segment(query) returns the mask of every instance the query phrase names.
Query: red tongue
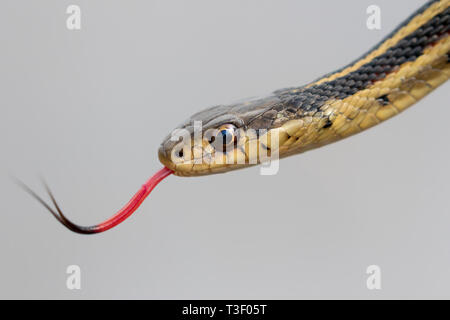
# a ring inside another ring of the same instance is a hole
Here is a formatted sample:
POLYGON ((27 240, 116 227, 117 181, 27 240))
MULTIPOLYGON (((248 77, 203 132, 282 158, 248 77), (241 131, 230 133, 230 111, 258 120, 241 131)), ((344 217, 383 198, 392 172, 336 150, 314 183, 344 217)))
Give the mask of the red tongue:
POLYGON ((103 232, 116 226, 128 218, 141 204, 145 199, 158 184, 160 182, 174 172, 166 167, 164 167, 154 174, 147 182, 143 184, 140 190, 132 197, 128 203, 113 216, 109 219, 95 226, 95 233, 103 232))
POLYGON ((53 195, 47 185, 45 185, 48 193, 55 207, 55 210, 31 189, 21 181, 17 180, 17 183, 27 192, 43 205, 59 222, 72 231, 81 234, 91 234, 103 232, 116 226, 126 219, 136 210, 155 187, 161 181, 166 177, 173 173, 173 171, 165 167, 164 167, 153 175, 131 199, 128 203, 113 216, 109 219, 100 224, 89 226, 81 226, 74 223, 65 216, 56 201, 53 195))

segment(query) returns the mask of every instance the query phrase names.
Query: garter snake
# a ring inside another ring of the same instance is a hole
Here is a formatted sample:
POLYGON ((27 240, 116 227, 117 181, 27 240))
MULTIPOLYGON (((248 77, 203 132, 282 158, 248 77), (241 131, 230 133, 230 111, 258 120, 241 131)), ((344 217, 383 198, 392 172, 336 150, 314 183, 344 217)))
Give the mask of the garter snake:
POLYGON ((345 138, 374 126, 396 115, 415 103, 447 80, 450 75, 450 0, 434 0, 426 3, 370 51, 352 63, 307 85, 278 90, 265 97, 255 98, 228 105, 218 105, 195 114, 164 140, 159 149, 159 158, 165 167, 154 175, 119 212, 103 223, 91 226, 79 226, 65 217, 48 188, 47 190, 56 209, 53 209, 32 190, 22 183, 22 187, 50 211, 58 221, 74 232, 88 234, 105 231, 120 223, 133 213, 160 180, 173 173, 179 176, 194 176, 221 173, 258 164, 275 154, 280 157, 298 154, 345 138), (195 123, 201 123, 199 130, 195 123), (268 157, 261 157, 263 153, 268 157))
POLYGON ((187 143, 180 142, 169 136, 164 140, 159 149, 159 160, 177 176, 197 176, 225 172, 261 162, 257 152, 250 152, 253 145, 257 150, 266 149, 270 153, 275 151, 269 138, 276 133, 277 139, 275 148, 280 158, 304 152, 342 139, 374 126, 399 113, 415 103, 447 80, 450 75, 450 40, 449 36, 450 0, 428 1, 375 47, 356 61, 305 86, 277 90, 268 96, 228 105, 220 105, 205 110, 194 115, 179 127, 191 135, 187 143), (214 144, 206 138, 204 133, 211 128, 222 134, 219 144, 216 134, 214 144), (202 133, 194 138, 194 121, 201 121, 202 133), (231 153, 223 149, 223 145, 234 143, 231 153), (256 135, 245 134, 250 130, 256 131, 256 135), (262 136, 257 133, 265 132, 262 136))

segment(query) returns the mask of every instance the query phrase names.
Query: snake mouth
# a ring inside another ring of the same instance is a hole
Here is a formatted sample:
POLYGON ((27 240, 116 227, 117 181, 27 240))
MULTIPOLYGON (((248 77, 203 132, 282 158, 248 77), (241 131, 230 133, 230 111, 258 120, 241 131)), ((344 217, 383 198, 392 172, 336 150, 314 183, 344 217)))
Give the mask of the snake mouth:
POLYGON ((196 176, 200 175, 211 174, 211 169, 208 165, 204 165, 194 166, 191 161, 177 163, 171 160, 172 154, 172 149, 165 147, 163 143, 158 150, 158 156, 159 160, 164 166, 173 171, 174 175, 179 176, 186 176, 184 177, 192 176, 196 176))
MULTIPOLYGON (((185 161, 181 160, 181 162, 173 161, 172 157, 173 149, 170 145, 166 145, 163 143, 158 150, 158 157, 161 163, 166 167, 172 171, 174 175, 183 177, 187 177, 198 176, 222 173, 226 172, 233 169, 237 169, 244 168, 250 165, 246 163, 240 164, 228 164, 224 163, 220 164, 209 163, 205 161, 203 162, 196 163, 194 159, 192 159, 189 161, 185 161)), ((199 161, 203 159, 197 159, 199 161)))

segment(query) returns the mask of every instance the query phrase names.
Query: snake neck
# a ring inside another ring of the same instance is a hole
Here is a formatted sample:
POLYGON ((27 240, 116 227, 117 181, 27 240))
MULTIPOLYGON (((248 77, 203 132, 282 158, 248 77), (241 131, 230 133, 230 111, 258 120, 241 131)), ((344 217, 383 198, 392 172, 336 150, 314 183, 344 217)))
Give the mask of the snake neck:
POLYGON ((352 135, 378 124, 408 108, 447 80, 450 75, 450 66, 449 62, 450 48, 449 26, 450 22, 450 0, 429 2, 405 22, 372 50, 357 61, 304 87, 281 90, 274 92, 283 103, 271 125, 281 132, 280 139, 280 155, 284 156, 308 150, 352 135))

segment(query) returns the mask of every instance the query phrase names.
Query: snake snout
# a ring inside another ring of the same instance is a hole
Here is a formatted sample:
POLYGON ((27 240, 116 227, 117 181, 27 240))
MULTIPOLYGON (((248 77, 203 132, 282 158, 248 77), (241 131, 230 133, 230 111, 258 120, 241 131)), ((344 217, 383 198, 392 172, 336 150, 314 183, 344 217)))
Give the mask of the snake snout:
POLYGON ((172 170, 175 168, 175 165, 171 159, 171 151, 173 148, 173 146, 170 140, 168 141, 164 141, 160 146, 158 150, 158 157, 161 163, 168 168, 172 170))

